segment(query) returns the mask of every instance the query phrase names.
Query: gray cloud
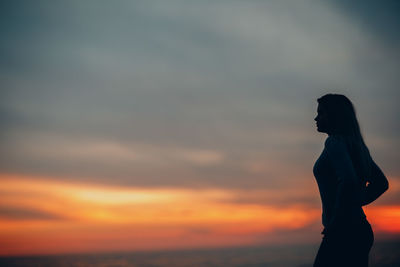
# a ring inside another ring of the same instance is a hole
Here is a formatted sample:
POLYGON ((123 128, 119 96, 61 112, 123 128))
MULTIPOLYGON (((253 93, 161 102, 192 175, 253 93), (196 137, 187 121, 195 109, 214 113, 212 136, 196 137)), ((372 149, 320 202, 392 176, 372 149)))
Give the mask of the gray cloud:
POLYGON ((63 219, 62 216, 56 215, 58 214, 53 214, 48 212, 35 209, 15 206, 0 206, 0 218, 6 219, 17 220, 58 220, 63 219))
POLYGON ((330 1, 331 3, 349 16, 353 18, 353 20, 366 30, 371 32, 375 35, 388 46, 399 46, 400 36, 397 30, 400 25, 400 20, 398 15, 400 11, 400 3, 395 0, 391 0, 380 3, 372 0, 362 1, 354 1, 336 0, 334 1, 330 1))
POLYGON ((370 29, 354 22, 353 12, 345 12, 324 1, 288 2, 236 2, 228 1, 206 2, 143 2, 121 1, 117 4, 108 2, 72 1, 58 3, 42 1, 35 4, 3 4, 1 20, 2 35, 0 69, 2 97, 0 101, 0 121, 2 128, 0 144, 1 170, 7 172, 49 174, 59 177, 80 177, 112 183, 149 185, 244 187, 279 187, 296 181, 295 173, 311 173, 312 164, 322 147, 323 137, 314 131, 316 98, 331 90, 348 95, 355 103, 366 138, 387 171, 396 176, 398 172, 399 130, 397 120, 399 49, 397 45, 386 46, 390 39, 380 35, 371 35, 370 29), (277 161, 285 167, 279 171, 273 168, 277 161), (267 165, 260 171, 254 171, 254 165, 267 165), (203 163, 214 156, 214 162, 203 163), (96 151, 96 144, 104 148, 96 151), (136 160, 145 157, 147 161, 136 160))

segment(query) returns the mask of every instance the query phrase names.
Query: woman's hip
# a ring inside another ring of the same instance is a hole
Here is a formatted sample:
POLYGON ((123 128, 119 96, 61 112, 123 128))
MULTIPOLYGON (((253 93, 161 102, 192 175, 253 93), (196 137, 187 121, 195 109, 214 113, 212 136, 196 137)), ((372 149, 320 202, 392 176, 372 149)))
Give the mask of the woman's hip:
POLYGON ((368 221, 363 222, 356 224, 350 224, 335 230, 334 232, 324 229, 323 234, 324 236, 316 257, 314 264, 314 267, 328 267, 332 266, 335 267, 339 266, 343 267, 352 266, 350 267, 359 266, 368 266, 368 256, 374 240, 373 232, 371 226, 368 221))
POLYGON ((365 219, 364 219, 357 222, 353 222, 342 226, 332 231, 324 229, 323 233, 324 235, 324 239, 333 243, 337 243, 341 246, 350 247, 355 245, 358 247, 363 247, 366 249, 370 249, 374 241, 374 236, 372 228, 369 222, 365 219))

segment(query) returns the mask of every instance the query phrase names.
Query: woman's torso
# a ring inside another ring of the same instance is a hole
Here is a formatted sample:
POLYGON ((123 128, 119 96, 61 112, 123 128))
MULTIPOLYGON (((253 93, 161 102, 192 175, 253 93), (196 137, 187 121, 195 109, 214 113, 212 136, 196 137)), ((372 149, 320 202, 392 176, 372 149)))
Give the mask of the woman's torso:
MULTIPOLYGON (((338 194, 338 178, 332 162, 332 156, 328 154, 327 147, 325 146, 321 154, 314 164, 313 173, 317 182, 320 194, 322 205, 322 222, 325 227, 327 227, 332 219, 332 216, 334 216, 336 203, 338 194)), ((349 199, 344 199, 348 204, 345 215, 344 221, 348 224, 357 224, 366 218, 365 214, 362 208, 360 199, 361 193, 361 183, 357 183, 353 189, 352 193, 346 196, 349 199)))

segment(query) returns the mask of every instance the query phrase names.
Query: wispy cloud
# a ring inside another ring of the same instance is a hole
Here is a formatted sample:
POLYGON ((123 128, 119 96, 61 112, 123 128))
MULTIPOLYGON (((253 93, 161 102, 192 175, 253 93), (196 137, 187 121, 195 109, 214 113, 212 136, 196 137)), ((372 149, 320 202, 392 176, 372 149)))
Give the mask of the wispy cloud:
POLYGON ((53 214, 45 211, 37 210, 34 208, 29 208, 9 206, 8 205, 6 206, 0 206, 0 218, 7 220, 13 220, 17 221, 22 220, 46 220, 63 219, 63 217, 58 215, 53 214))
POLYGON ((277 207, 271 204, 249 203, 235 203, 234 198, 241 197, 234 191, 216 189, 196 190, 192 189, 166 188, 155 189, 116 187, 60 182, 35 178, 9 176, 1 179, 0 191, 2 192, 1 203, 7 210, 0 209, 0 215, 5 212, 10 216, 3 216, 0 223, 1 249, 3 255, 27 253, 22 244, 26 242, 36 245, 28 253, 55 253, 109 248, 109 242, 118 243, 118 249, 145 249, 166 248, 164 243, 168 238, 168 246, 173 248, 195 246, 245 244, 256 242, 258 233, 265 234, 280 229, 295 229, 304 227, 319 217, 319 210, 296 206, 277 207), (140 238, 140 243, 131 242, 128 246, 125 241, 140 238), (76 241, 70 240, 70 236, 80 237, 76 241), (23 209, 24 221, 19 220, 23 209), (53 214, 54 216, 43 216, 43 214, 53 214), (57 242, 58 246, 54 247, 52 242, 57 242), (98 245, 92 245, 95 239, 98 245))
MULTIPOLYGON (((259 190, 240 190, 163 188, 115 187, 85 183, 55 181, 48 177, 31 177, 1 176, 0 218, 1 254, 42 253, 55 253, 76 251, 107 250, 111 242, 119 249, 155 249, 165 248, 165 241, 168 240, 168 248, 231 245, 260 244, 279 242, 289 244, 288 233, 296 234, 303 241, 316 241, 319 233, 320 207, 305 197, 307 193, 293 190, 288 192, 289 196, 281 196, 282 192, 259 190), (27 250, 23 245, 27 242, 35 245, 27 250), (132 242, 139 238, 141 242, 132 242), (60 245, 54 246, 54 242, 60 245)), ((378 232, 398 233, 399 208, 397 204, 386 205, 367 207, 367 216, 378 232)))

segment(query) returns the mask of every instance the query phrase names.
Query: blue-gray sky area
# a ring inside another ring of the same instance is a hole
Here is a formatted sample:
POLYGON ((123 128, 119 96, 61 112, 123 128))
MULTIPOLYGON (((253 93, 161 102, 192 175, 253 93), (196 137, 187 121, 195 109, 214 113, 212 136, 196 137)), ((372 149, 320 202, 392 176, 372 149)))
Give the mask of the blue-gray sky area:
POLYGON ((154 187, 197 187, 255 189, 264 188, 289 190, 301 185, 314 184, 312 168, 323 147, 326 134, 316 132, 315 122, 317 98, 327 93, 343 93, 353 101, 364 137, 374 159, 390 179, 399 179, 399 77, 400 61, 398 1, 314 1, 2 1, 0 10, 0 77, 1 87, 0 110, 1 135, 0 144, 0 172, 118 185, 154 187))

